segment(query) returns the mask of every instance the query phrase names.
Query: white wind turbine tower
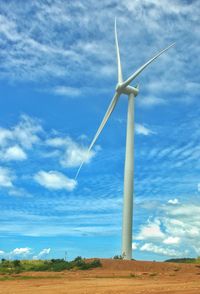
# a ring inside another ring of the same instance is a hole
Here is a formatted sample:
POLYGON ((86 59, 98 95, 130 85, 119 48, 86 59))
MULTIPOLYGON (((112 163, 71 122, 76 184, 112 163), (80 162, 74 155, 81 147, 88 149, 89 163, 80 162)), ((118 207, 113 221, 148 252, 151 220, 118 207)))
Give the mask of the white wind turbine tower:
POLYGON ((115 107, 121 94, 124 94, 128 96, 128 109, 127 118, 126 141, 125 166, 124 169, 124 192, 123 213, 122 236, 122 255, 124 259, 130 260, 132 257, 132 234, 133 212, 133 191, 134 169, 134 98, 138 95, 139 91, 138 86, 134 87, 130 86, 130 84, 145 68, 162 54, 174 45, 174 43, 169 46, 160 52, 143 65, 132 74, 129 78, 124 81, 123 79, 119 48, 118 41, 116 23, 115 19, 115 40, 117 56, 118 78, 118 82, 116 86, 115 93, 100 125, 88 149, 87 155, 78 170, 75 179, 78 175, 82 166, 87 159, 90 151, 94 145, 104 127, 108 120, 115 107))

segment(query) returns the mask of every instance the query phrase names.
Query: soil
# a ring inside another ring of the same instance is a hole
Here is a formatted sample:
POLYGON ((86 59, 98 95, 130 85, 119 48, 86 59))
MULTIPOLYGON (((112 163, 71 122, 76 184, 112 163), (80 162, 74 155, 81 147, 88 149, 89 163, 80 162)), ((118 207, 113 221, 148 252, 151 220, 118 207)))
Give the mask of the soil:
POLYGON ((142 261, 131 261, 104 259, 101 259, 102 266, 103 267, 85 271, 42 272, 30 272, 12 275, 9 280, 2 280, 6 276, 0 276, 0 294, 37 294, 58 294, 64 293, 67 294, 116 294, 122 293, 127 294, 161 294, 196 294, 200 293, 200 265, 194 264, 186 264, 142 261))

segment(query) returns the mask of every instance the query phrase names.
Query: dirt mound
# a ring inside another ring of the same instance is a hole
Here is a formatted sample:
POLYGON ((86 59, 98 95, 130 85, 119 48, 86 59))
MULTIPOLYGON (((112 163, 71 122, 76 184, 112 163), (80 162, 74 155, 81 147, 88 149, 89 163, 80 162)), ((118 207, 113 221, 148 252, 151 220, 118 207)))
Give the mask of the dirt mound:
POLYGON ((59 272, 33 272, 23 273, 8 278, 2 275, 0 282, 0 294, 9 294, 13 293, 18 294, 39 294, 65 294, 63 293, 72 294, 140 294, 195 294, 200 293, 200 267, 196 264, 184 264, 157 262, 141 261, 112 260, 111 259, 100 259, 101 261, 102 267, 86 270, 74 270, 59 272))
POLYGON ((179 271, 187 273, 191 272, 196 273, 200 271, 200 265, 194 264, 175 263, 161 262, 145 261, 125 260, 104 259, 100 259, 101 261, 102 267, 104 270, 121 271, 125 271, 146 272, 153 272, 164 273, 168 273, 175 270, 175 271, 179 271))

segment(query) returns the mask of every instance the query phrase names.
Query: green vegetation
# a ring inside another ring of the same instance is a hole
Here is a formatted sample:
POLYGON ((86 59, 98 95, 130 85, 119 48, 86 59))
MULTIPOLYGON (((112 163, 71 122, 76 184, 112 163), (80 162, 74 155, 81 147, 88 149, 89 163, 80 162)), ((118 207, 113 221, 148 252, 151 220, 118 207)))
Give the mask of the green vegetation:
POLYGON ((93 261, 88 261, 79 256, 80 257, 76 257, 73 261, 66 261, 63 259, 40 260, 12 260, 14 261, 2 259, 0 263, 0 274, 9 274, 25 272, 30 271, 55 271, 57 272, 65 270, 87 270, 101 266, 101 264, 100 260, 96 259, 92 260, 93 261))
POLYGON ((200 257, 196 257, 198 258, 183 258, 169 259, 164 262, 182 263, 193 263, 193 264, 195 263, 200 264, 200 257))
POLYGON ((121 255, 116 255, 112 258, 115 259, 123 259, 123 256, 121 255))
MULTIPOLYGON (((122 255, 116 255, 112 257, 114 258, 112 259, 117 259, 124 260, 124 256, 122 255)), ((136 260, 132 258, 131 260, 136 260)))

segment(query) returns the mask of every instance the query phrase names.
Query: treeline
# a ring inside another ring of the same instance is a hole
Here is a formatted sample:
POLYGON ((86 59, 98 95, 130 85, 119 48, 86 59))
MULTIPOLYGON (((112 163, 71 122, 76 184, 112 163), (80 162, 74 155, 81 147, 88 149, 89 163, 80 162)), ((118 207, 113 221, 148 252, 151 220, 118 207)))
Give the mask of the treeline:
POLYGON ((179 258, 169 259, 164 262, 168 262, 183 263, 200 263, 200 257, 196 258, 179 258))
POLYGON ((101 263, 99 259, 95 259, 91 261, 89 261, 79 256, 72 261, 66 261, 63 259, 40 260, 10 260, 2 259, 0 263, 0 272, 1 274, 12 273, 17 273, 31 271, 53 271, 74 270, 87 270, 101 266, 101 263))

